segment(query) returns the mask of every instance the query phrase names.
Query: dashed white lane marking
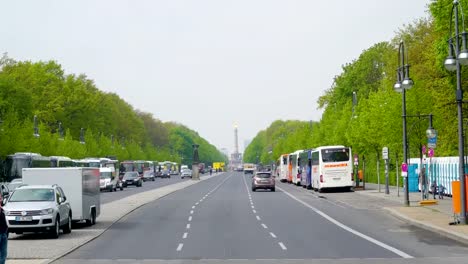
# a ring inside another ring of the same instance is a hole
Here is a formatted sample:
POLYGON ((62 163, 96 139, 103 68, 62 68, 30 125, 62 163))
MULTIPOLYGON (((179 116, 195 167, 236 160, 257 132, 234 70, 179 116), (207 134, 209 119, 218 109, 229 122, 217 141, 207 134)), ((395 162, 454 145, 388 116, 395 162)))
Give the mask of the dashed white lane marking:
POLYGON ((180 243, 177 248, 177 251, 181 251, 183 247, 183 243, 180 243))
POLYGON ((197 205, 201 202, 203 201, 201 200, 194 205, 197 205))
POLYGON ((190 214, 193 214, 195 212, 192 210, 191 209, 190 214))
POLYGON ((258 215, 256 216, 257 220, 261 221, 259 220, 261 220, 259 216, 258 215))
POLYGON ((253 209, 256 207, 252 206, 250 207, 253 209))
POLYGON ((192 221, 192 216, 189 216, 188 220, 189 222, 192 221))
POLYGON ((267 229, 268 227, 264 224, 263 223, 261 224, 263 228, 267 229))
POLYGON ((280 247, 284 250, 287 250, 286 246, 281 242, 278 243, 280 247))
POLYGON ((195 206, 192 206, 192 209, 195 209, 195 206))
POLYGON ((274 238, 276 238, 276 235, 274 233, 270 232, 270 235, 274 238))
POLYGON ((257 213, 256 210, 253 210, 253 213, 256 214, 257 213))
POLYGON ((188 235, 187 231, 186 233, 183 234, 183 239, 186 239, 188 235))
POLYGON ((190 229, 190 226, 192 225, 188 224, 186 225, 186 229, 190 229))
POLYGON ((301 200, 283 189, 279 187, 276 187, 279 189, 285 194, 291 198, 297 201, 303 205, 307 207, 329 221, 341 228, 366 240, 377 245, 394 253, 404 258, 412 258, 414 257, 402 251, 384 243, 377 240, 347 226, 336 220, 323 212, 301 200))

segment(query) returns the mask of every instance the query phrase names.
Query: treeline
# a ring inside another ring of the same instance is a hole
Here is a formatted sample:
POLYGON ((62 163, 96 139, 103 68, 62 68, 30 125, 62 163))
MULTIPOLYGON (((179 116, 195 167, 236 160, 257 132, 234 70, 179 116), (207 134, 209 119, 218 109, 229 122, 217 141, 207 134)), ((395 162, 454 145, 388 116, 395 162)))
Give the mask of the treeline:
MULTIPOLYGON (((267 129, 258 133, 246 150, 244 156, 245 161, 254 163, 259 155, 261 163, 269 163, 278 158, 280 154, 325 145, 342 145, 351 146, 354 153, 360 154, 360 168, 364 157, 366 161, 366 176, 368 180, 375 181, 377 172, 376 168, 377 160, 381 158, 382 147, 388 147, 390 151, 391 165, 391 182, 394 182, 397 165, 402 163, 402 94, 394 91, 393 86, 396 81, 396 70, 398 66, 398 43, 403 40, 407 48, 411 77, 414 81, 414 87, 406 91, 407 116, 407 127, 410 157, 420 157, 420 146, 428 143, 425 132, 429 125, 427 117, 418 118, 413 116, 434 114, 434 128, 439 132, 435 156, 458 156, 457 112, 455 99, 456 81, 456 73, 445 71, 444 61, 448 54, 447 40, 450 34, 450 14, 453 0, 440 0, 429 3, 430 18, 420 19, 409 25, 404 26, 391 41, 378 43, 363 51, 357 59, 343 66, 341 74, 335 77, 333 85, 318 99, 319 108, 324 110, 320 122, 298 121, 276 121, 267 129), (357 103, 353 108, 353 92, 357 93, 357 103)), ((462 74, 462 84, 465 93, 468 81, 468 72, 464 67, 462 74)), ((467 1, 461 1, 464 10, 468 10, 467 1)), ((380 166, 380 175, 383 175, 383 166, 380 166)), ((464 116, 468 117, 465 107, 464 116)))
POLYGON ((172 122, 162 122, 149 113, 136 110, 116 94, 100 91, 93 82, 84 75, 65 74, 61 66, 54 61, 42 62, 16 61, 4 55, 0 61, 0 159, 15 152, 37 152, 47 156, 54 155, 61 155, 73 158, 116 156, 120 160, 132 159, 155 160, 161 161, 168 160, 187 163, 192 163, 192 144, 199 144, 199 155, 202 162, 226 161, 226 157, 212 145, 194 131, 180 124, 172 122), (34 137, 34 116, 37 116, 40 137, 34 137), (84 131, 84 144, 80 143, 81 127, 84 131))

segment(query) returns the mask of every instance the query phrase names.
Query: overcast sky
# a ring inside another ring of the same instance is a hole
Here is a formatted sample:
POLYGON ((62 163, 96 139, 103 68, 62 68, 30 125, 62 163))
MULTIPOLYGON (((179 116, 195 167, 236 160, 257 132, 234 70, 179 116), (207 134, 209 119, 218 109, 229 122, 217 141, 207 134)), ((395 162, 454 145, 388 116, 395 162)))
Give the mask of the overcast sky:
POLYGON ((194 0, 190 1, 170 0, 129 0, 23 1, 2 1, 0 21, 0 50, 17 60, 55 60, 62 64, 67 73, 83 73, 95 81, 99 89, 116 93, 137 109, 147 112, 164 121, 175 121, 188 126, 219 148, 234 149, 233 123, 238 123, 240 148, 245 139, 250 139, 276 119, 320 120, 321 111, 317 109, 317 98, 331 86, 334 76, 341 73, 341 65, 356 59, 363 50, 378 42, 391 40, 398 28, 426 15, 428 0, 194 0))

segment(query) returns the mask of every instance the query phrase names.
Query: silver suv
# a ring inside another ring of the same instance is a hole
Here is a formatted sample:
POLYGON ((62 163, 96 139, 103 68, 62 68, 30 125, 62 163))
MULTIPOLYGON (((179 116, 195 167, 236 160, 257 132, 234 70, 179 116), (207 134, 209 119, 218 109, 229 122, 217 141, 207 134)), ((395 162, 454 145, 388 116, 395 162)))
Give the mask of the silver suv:
POLYGON ((71 233, 72 215, 71 207, 61 187, 57 185, 35 185, 27 186, 19 186, 10 196, 3 208, 5 212, 9 233, 21 234, 24 232, 47 232, 54 238, 59 238, 61 228, 64 233, 71 233))

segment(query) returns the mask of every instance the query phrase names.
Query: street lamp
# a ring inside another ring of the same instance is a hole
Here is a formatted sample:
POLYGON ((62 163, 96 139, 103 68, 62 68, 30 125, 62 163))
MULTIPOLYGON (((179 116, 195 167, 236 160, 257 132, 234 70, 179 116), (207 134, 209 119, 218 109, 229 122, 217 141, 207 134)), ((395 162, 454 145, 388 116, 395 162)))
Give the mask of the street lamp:
MULTIPOLYGON (((405 62, 405 47, 403 42, 400 42, 398 50, 398 60, 399 62, 397 70, 397 80, 394 86, 394 91, 402 93, 402 109, 403 131, 403 163, 407 165, 407 131, 406 124, 407 126, 406 117, 406 90, 410 89, 414 84, 412 80, 409 75, 409 67, 407 53, 406 56, 406 65, 405 62)), ((409 181, 407 175, 404 179, 404 205, 408 206, 410 205, 409 198, 409 181)))
POLYGON ((450 18, 450 37, 448 40, 448 55, 444 63, 445 67, 448 71, 456 71, 457 82, 456 97, 458 117, 458 129, 459 171, 461 208, 460 219, 459 218, 461 224, 467 224, 466 211, 466 192, 464 172, 464 152, 463 117, 462 107, 463 101, 463 92, 461 84, 461 65, 468 65, 467 35, 464 28, 464 17, 461 11, 463 32, 459 34, 459 7, 462 12, 459 1, 455 0, 452 6, 450 18), (453 14, 455 17, 455 26, 454 24, 455 31, 453 35, 452 28, 452 22, 453 14), (462 43, 462 49, 460 52, 460 39, 462 43))

